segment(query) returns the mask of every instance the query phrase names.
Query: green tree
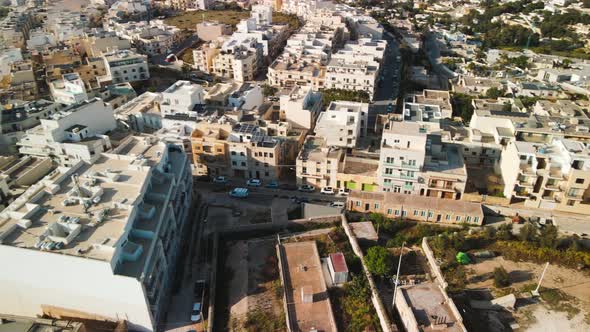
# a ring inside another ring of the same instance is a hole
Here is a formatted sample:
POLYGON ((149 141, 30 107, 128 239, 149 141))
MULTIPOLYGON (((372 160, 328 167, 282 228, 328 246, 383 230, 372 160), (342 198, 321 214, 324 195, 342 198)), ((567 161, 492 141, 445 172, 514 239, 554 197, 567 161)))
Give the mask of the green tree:
POLYGON ((496 99, 500 97, 503 97, 505 93, 504 89, 502 89, 495 87, 490 87, 486 92, 485 97, 488 98, 492 99, 496 99))
POLYGON ((0 6, 0 19, 1 19, 7 16, 10 11, 10 9, 6 7, 0 6))
POLYGON ((262 92, 265 97, 272 96, 276 94, 278 92, 278 88, 275 87, 268 84, 263 84, 262 87, 262 92))
POLYGON ((474 110, 472 103, 473 98, 470 96, 465 94, 457 93, 452 96, 452 101, 453 111, 454 115, 459 115, 462 119, 464 123, 469 123, 473 114, 474 110))
POLYGON ((374 246, 369 248, 365 257, 365 263, 369 271, 373 274, 377 276, 385 277, 391 273, 393 258, 389 251, 385 248, 380 246, 374 246))
POLYGON ((541 247, 548 248, 555 248, 557 244, 558 236, 558 230, 556 226, 552 225, 547 225, 540 230, 538 238, 539 244, 541 247))
POLYGON ((530 223, 526 223, 519 231, 519 232, 518 236, 521 241, 528 242, 535 242, 537 239, 537 231, 536 227, 532 224, 530 223))
POLYGON ((510 280, 509 275, 505 269, 501 266, 500 267, 496 267, 493 272, 494 280, 494 286, 498 288, 501 288, 506 287, 510 285, 510 280))
POLYGON ((498 229, 496 237, 501 240, 511 240, 513 236, 512 232, 513 226, 512 224, 503 224, 498 227, 498 229))

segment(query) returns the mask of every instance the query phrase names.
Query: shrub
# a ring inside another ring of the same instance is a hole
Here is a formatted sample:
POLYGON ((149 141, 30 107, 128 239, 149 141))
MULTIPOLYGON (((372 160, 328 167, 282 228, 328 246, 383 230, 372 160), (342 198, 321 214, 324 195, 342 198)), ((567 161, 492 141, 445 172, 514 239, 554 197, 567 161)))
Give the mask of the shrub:
POLYGON ((506 270, 502 267, 496 267, 493 272, 494 278, 494 286, 498 288, 501 288, 506 287, 510 285, 510 281, 509 276, 506 270))

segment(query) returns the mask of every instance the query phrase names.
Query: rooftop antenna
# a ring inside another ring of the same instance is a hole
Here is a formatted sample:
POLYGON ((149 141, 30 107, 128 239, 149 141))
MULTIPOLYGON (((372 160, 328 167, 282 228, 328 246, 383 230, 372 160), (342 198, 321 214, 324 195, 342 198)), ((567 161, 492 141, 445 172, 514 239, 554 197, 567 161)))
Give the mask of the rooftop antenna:
POLYGON ((539 290, 546 271, 549 265, 549 262, 547 262, 539 280, 538 284, 535 290, 532 291, 531 294, 536 297, 539 297, 540 295, 539 290))
POLYGON ((395 281, 394 287, 394 291, 392 303, 392 306, 395 307, 395 303, 397 292, 397 288, 399 283, 399 279, 401 264, 403 253, 403 249, 405 245, 405 240, 402 244, 400 251, 400 255, 399 259, 398 264, 395 281))

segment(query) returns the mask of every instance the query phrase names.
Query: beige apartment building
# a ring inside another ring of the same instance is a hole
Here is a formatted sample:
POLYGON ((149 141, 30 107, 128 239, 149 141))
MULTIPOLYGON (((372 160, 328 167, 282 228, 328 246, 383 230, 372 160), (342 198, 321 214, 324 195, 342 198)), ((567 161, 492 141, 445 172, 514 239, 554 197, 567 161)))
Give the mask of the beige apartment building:
POLYGON ((296 170, 297 184, 308 184, 319 188, 327 186, 337 187, 337 178, 339 167, 345 156, 345 152, 343 148, 327 146, 325 138, 317 136, 308 136, 305 141, 296 162, 296 170))
POLYGON ((390 218, 396 218, 439 223, 466 223, 474 225, 482 225, 484 221, 484 215, 481 204, 466 201, 448 200, 434 197, 430 197, 411 195, 389 192, 370 192, 352 191, 347 199, 347 209, 352 211, 380 213, 390 218))
POLYGON ((503 152, 500 164, 503 180, 505 185, 504 194, 513 203, 523 203, 527 207, 564 211, 577 213, 590 214, 590 150, 586 143, 565 139, 556 139, 549 143, 538 143, 517 141, 509 143, 503 152))
POLYGON ((191 138, 195 170, 198 175, 207 175, 216 176, 221 175, 242 178, 257 178, 263 180, 278 180, 282 172, 281 161, 283 157, 283 142, 277 138, 265 135, 258 126, 250 124, 238 124, 234 125, 228 124, 210 124, 202 121, 193 132, 191 138))
POLYGON ((232 31, 231 26, 222 23, 216 22, 201 22, 196 25, 197 32, 198 38, 206 42, 210 42, 215 40, 220 37, 228 35, 231 35, 232 31))

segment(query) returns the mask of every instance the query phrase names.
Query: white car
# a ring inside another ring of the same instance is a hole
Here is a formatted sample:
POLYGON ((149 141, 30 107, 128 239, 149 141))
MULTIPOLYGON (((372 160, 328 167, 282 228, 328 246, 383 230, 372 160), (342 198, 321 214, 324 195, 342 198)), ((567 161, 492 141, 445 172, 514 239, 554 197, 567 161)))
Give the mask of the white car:
POLYGON ((350 192, 349 191, 348 189, 344 189, 342 188, 338 190, 338 195, 341 196, 348 196, 350 192))
POLYGON ((214 184, 215 183, 219 183, 224 184, 228 182, 228 179, 224 176, 218 176, 213 179, 214 184))
POLYGON ((201 319, 201 303, 197 303, 194 303, 192 308, 191 315, 191 321, 194 322, 199 322, 201 319))
POLYGON ((334 188, 327 186, 328 187, 323 187, 321 190, 321 192, 322 194, 333 195, 335 194, 335 192, 334 188))
POLYGON ((330 203, 330 207, 337 208, 343 208, 345 207, 345 203, 340 201, 337 201, 330 203))
POLYGON ((252 178, 247 181, 247 186, 260 187, 262 182, 261 181, 260 179, 252 178))

